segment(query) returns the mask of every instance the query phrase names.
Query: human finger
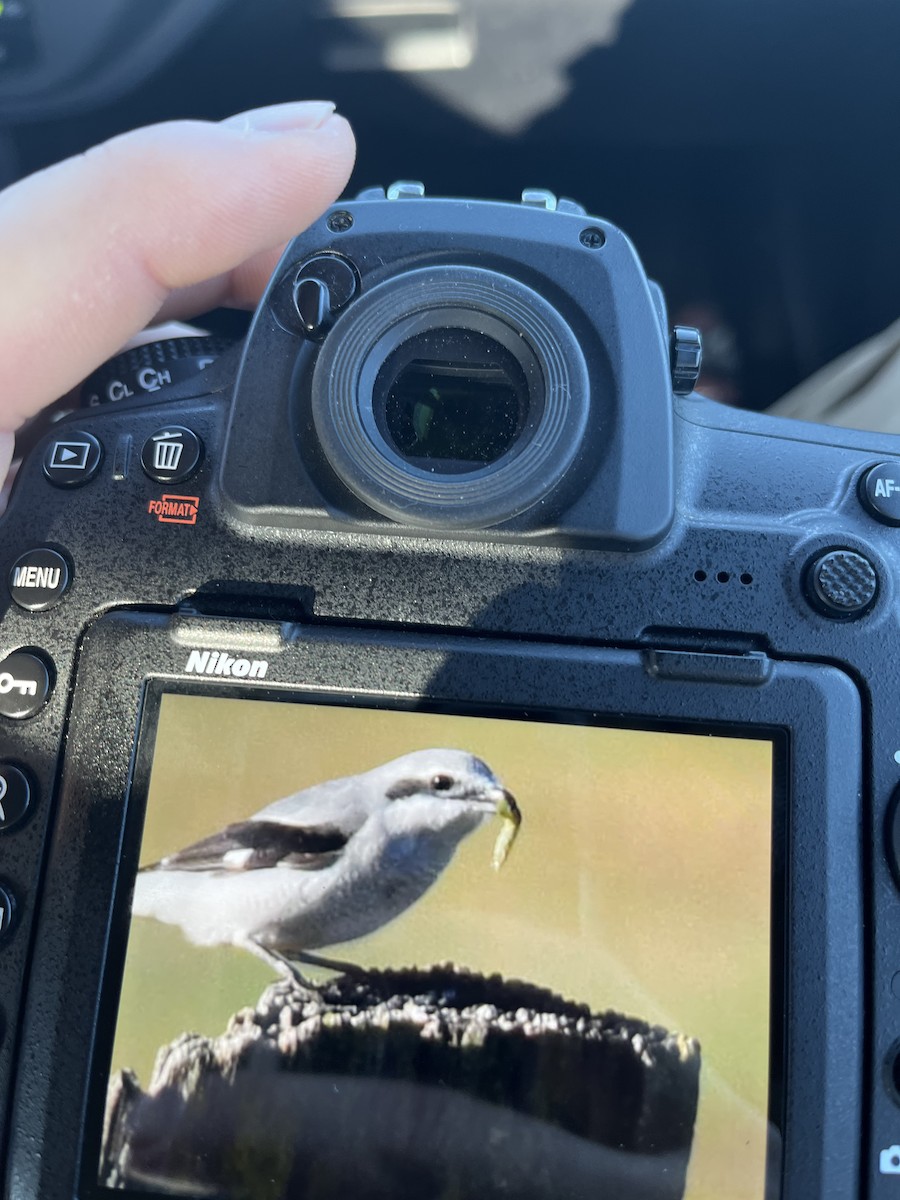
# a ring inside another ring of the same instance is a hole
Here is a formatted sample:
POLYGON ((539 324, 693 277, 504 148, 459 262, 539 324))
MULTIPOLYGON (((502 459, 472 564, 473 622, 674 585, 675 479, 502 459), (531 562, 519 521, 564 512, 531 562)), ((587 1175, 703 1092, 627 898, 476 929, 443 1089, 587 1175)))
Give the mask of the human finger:
POLYGON ((354 144, 348 124, 326 103, 312 102, 257 110, 220 123, 173 122, 134 131, 28 178, 0 193, 0 258, 11 287, 0 294, 0 315, 7 349, 0 363, 0 432, 8 432, 73 385, 158 314, 170 295, 220 279, 209 292, 248 298, 271 252, 312 222, 343 189, 352 167, 354 144))
POLYGON ((189 319, 200 313, 219 307, 251 309, 255 307, 285 248, 286 243, 282 243, 270 249, 261 252, 232 270, 198 284, 174 291, 167 298, 154 318, 155 322, 189 319))

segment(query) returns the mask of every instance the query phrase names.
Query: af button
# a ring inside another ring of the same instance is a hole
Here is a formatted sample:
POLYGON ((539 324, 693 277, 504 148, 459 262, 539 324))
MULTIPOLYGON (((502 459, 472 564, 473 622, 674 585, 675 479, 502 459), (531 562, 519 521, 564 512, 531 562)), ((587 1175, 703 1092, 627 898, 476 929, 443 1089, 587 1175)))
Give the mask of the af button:
POLYGON ((883 523, 900 527, 900 463, 883 462, 872 467, 861 477, 859 488, 859 496, 864 507, 877 519, 883 523))

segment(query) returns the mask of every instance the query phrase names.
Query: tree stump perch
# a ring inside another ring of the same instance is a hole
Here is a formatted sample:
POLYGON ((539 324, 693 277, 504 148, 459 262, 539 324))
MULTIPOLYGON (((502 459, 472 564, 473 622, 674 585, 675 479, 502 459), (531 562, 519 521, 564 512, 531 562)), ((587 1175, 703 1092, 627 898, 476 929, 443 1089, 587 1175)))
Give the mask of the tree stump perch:
POLYGON ((599 1015, 534 985, 468 973, 451 966, 339 976, 312 998, 288 981, 265 990, 256 1008, 239 1011, 218 1039, 185 1034, 160 1051, 146 1093, 130 1071, 110 1079, 100 1177, 106 1186, 237 1200, 589 1200, 681 1200, 698 1100, 700 1053, 697 1041, 611 1013, 599 1015))

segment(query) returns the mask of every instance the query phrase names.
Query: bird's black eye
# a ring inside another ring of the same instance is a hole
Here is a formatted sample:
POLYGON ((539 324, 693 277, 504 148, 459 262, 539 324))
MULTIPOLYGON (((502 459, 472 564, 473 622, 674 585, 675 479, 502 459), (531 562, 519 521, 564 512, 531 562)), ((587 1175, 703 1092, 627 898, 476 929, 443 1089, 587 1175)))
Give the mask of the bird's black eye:
POLYGON ((431 781, 431 787, 433 791, 448 791, 453 787, 454 781, 452 776, 445 774, 436 774, 431 781))

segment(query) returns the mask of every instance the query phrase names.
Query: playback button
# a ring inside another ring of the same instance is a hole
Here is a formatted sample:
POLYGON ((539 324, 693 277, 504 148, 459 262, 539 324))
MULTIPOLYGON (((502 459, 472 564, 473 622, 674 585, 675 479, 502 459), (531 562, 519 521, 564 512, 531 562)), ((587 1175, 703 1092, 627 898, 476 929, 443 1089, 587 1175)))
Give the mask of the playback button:
POLYGON ((32 790, 25 774, 17 768, 8 764, 0 764, 0 834, 4 833, 23 819, 29 808, 32 798, 32 790))
POLYGON ((91 434, 75 430, 49 443, 44 455, 43 468, 46 478, 55 486, 67 488, 77 487, 87 483, 96 475, 102 460, 102 448, 98 440, 91 434))

